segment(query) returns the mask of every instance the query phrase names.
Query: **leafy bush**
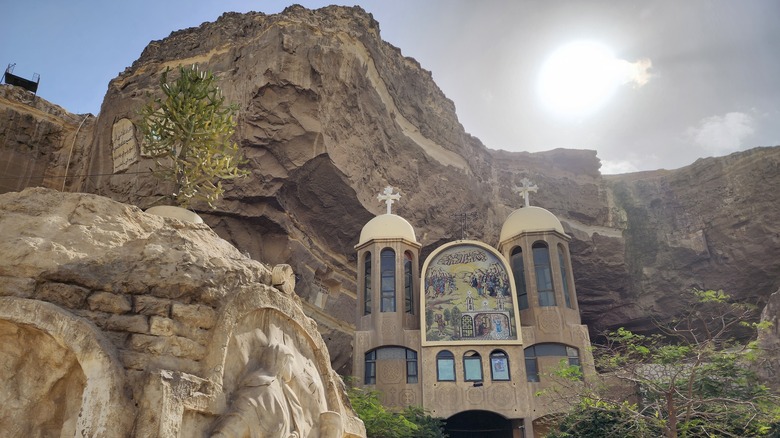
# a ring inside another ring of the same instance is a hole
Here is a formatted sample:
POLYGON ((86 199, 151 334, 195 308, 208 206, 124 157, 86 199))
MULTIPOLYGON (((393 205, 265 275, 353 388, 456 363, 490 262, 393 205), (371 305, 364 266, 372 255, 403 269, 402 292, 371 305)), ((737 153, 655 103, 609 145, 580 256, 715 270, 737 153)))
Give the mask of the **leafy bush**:
POLYGON ((365 425, 368 438, 446 438, 443 420, 431 417, 420 407, 411 406, 398 413, 391 412, 384 407, 380 400, 378 391, 364 388, 358 388, 350 385, 348 389, 348 395, 353 408, 365 425))

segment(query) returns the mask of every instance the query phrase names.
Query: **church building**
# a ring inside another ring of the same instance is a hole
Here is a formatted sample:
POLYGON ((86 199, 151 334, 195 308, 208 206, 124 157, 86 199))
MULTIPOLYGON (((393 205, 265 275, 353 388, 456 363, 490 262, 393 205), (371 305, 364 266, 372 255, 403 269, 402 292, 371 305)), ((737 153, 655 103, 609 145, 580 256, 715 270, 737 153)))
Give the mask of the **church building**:
POLYGON ((539 437, 546 431, 544 417, 562 410, 550 393, 538 395, 553 383, 548 375, 563 363, 580 367, 586 380, 595 375, 587 327, 581 323, 568 245, 570 239, 557 217, 545 209, 529 205, 529 193, 537 189, 525 178, 520 189, 525 205, 511 213, 503 224, 497 247, 475 240, 455 240, 434 250, 424 261, 420 260, 421 244, 417 241, 413 226, 403 218, 391 212, 391 205, 401 197, 389 186, 377 198, 387 203, 387 213, 374 218, 364 226, 357 245, 358 296, 353 368, 358 384, 379 391, 384 404, 392 409, 412 405, 423 406, 432 416, 446 419, 450 437, 539 437))

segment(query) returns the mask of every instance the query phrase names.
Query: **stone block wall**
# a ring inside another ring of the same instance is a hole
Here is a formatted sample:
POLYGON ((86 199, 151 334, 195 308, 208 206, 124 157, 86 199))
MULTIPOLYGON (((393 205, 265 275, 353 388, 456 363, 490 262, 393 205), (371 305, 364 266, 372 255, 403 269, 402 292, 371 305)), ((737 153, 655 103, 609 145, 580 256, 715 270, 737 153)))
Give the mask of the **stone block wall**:
POLYGON ((355 437, 365 435, 363 425, 348 405, 342 381, 331 368, 328 352, 313 320, 305 315, 295 291, 295 276, 289 266, 270 267, 248 258, 202 224, 187 224, 146 214, 135 208, 93 195, 67 194, 45 189, 32 189, 0 196, 0 330, 0 362, 8 365, 0 369, 0 377, 12 386, 0 394, 0 436, 136 436, 140 437, 269 435, 271 426, 283 436, 355 437))

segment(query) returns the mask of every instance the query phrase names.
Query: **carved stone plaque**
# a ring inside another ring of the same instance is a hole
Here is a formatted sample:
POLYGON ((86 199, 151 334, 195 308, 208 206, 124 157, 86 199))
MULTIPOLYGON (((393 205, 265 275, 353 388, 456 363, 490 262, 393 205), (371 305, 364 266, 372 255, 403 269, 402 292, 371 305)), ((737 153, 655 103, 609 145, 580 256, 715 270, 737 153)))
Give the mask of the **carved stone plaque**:
POLYGON ((475 405, 481 405, 484 401, 484 392, 482 388, 470 388, 466 390, 466 399, 470 404, 475 405))
POLYGON ((399 361, 385 361, 379 364, 379 368, 378 370, 381 377, 382 383, 395 384, 401 383, 404 371, 403 367, 406 363, 399 361))
POLYGON ((453 409, 457 407, 461 398, 460 395, 460 391, 455 387, 449 386, 451 387, 444 387, 440 388, 435 392, 435 396, 438 403, 440 403, 442 407, 446 408, 453 409))
POLYGON ((400 401, 403 406, 408 406, 416 404, 416 397, 415 392, 411 389, 405 389, 400 392, 400 401))
POLYGON ((490 394, 492 397, 493 406, 499 409, 514 405, 515 401, 515 393, 513 389, 505 386, 499 386, 494 388, 493 388, 490 394))
POLYGON ((559 317, 557 313, 551 312, 543 312, 539 317, 539 326, 541 331, 545 333, 556 333, 561 330, 561 326, 559 317))
POLYGON ((114 123, 112 130, 112 147, 113 169, 114 173, 126 170, 134 163, 138 161, 138 157, 137 144, 135 136, 135 128, 132 122, 128 118, 123 118, 114 123))
POLYGON ((398 330, 397 324, 393 321, 385 320, 382 324, 382 334, 385 338, 390 339, 394 338, 397 334, 398 330))

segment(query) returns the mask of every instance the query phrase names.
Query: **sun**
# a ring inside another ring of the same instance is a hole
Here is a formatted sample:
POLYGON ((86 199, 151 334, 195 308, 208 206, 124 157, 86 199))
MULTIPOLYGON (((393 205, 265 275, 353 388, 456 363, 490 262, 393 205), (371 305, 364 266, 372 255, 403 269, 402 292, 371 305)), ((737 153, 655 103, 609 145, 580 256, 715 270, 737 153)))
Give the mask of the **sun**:
POLYGON ((566 45, 554 51, 544 63, 540 71, 538 81, 538 94, 545 107, 557 114, 564 116, 582 116, 593 112, 604 105, 623 81, 621 76, 622 64, 606 46, 594 42, 578 41, 566 45))

